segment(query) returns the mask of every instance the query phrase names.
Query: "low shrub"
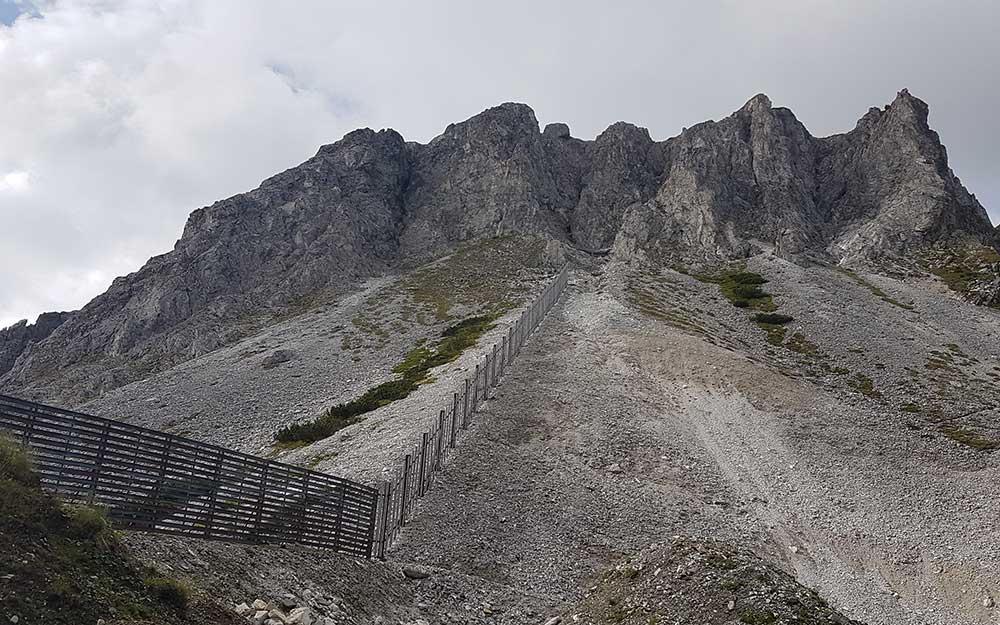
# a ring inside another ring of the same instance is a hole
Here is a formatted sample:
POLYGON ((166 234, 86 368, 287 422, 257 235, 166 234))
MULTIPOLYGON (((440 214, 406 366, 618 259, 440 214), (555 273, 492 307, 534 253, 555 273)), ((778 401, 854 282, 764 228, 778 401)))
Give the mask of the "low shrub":
POLYGON ((186 584, 177 580, 162 576, 155 575, 145 578, 145 584, 151 596, 172 608, 180 614, 186 613, 190 598, 190 591, 186 584))
POLYGON ((766 297, 767 295, 758 285, 736 284, 732 286, 731 291, 736 298, 750 300, 760 299, 766 297))
POLYGON ((0 478, 7 479, 26 485, 34 485, 37 481, 37 476, 33 473, 31 458, 26 450, 4 434, 0 434, 0 478))
POLYGON ((87 506, 67 506, 65 510, 68 520, 68 530, 71 535, 83 539, 95 538, 107 529, 109 525, 105 512, 98 508, 87 506))
POLYGON ((754 315, 754 321, 764 324, 775 325, 784 325, 789 323, 794 320, 791 316, 779 313, 758 313, 754 315))

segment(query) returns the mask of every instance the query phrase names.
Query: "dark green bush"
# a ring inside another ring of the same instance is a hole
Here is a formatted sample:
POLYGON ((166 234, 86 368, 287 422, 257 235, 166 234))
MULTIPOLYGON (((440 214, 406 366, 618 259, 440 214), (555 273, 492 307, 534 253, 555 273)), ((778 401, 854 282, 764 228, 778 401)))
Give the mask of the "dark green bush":
POLYGON ((732 293, 736 298, 748 300, 760 299, 765 297, 768 295, 759 286, 744 284, 737 284, 732 287, 732 293))
POLYGON ((759 274, 744 271, 731 274, 729 276, 732 281, 737 284, 748 285, 761 285, 769 281, 759 274))
POLYGON ((775 325, 784 325, 793 321, 793 317, 779 313, 758 313, 754 315, 754 321, 764 324, 775 325))
POLYGON ((151 595, 159 601, 171 607, 180 614, 184 614, 187 610, 188 605, 190 598, 190 591, 186 584, 177 580, 171 578, 160 576, 150 576, 145 579, 145 583, 151 595))
POLYGON ((96 537, 106 530, 109 526, 105 512, 101 509, 87 506, 66 506, 65 511, 69 522, 68 529, 70 534, 78 538, 92 538, 96 537))

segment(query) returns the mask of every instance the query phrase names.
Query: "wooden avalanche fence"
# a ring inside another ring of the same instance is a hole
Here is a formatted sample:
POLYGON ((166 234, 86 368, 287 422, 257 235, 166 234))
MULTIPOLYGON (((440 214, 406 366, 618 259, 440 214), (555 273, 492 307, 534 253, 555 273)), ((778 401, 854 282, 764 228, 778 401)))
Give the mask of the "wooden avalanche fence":
POLYGON ((448 406, 440 411, 427 431, 423 433, 412 452, 406 455, 394 479, 383 482, 379 488, 378 508, 372 557, 384 559, 387 550, 397 538, 401 529, 412 517, 414 501, 422 497, 433 485, 435 474, 439 472, 456 446, 459 434, 469 426, 472 419, 506 370, 514 361, 528 338, 537 328, 547 313, 560 297, 568 281, 568 266, 564 267, 539 297, 508 330, 499 343, 491 346, 476 366, 473 376, 464 380, 464 384, 454 393, 448 406))
POLYGON ((233 451, 224 448, 112 420, 56 408, 0 395, 0 429, 5 429, 31 450, 35 469, 44 487, 59 494, 64 500, 102 506, 117 527, 251 543, 300 543, 367 557, 372 552, 377 498, 377 491, 366 485, 233 451))
POLYGON ((345 479, 233 451, 221 447, 117 421, 0 395, 0 426, 31 451, 35 470, 45 488, 59 494, 65 501, 102 506, 117 527, 247 543, 298 543, 365 557, 382 558, 412 514, 414 501, 426 493, 455 446, 460 432, 465 429, 566 286, 569 274, 565 266, 539 297, 487 352, 445 410, 441 410, 412 453, 406 455, 396 478, 383 483, 378 489, 345 479))

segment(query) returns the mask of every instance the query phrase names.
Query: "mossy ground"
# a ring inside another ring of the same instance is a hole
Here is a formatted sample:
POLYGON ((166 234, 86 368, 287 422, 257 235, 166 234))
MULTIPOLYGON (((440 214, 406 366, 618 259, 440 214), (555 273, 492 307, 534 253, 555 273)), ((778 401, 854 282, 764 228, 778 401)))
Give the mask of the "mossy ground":
POLYGON ((42 491, 32 470, 28 454, 8 439, 0 437, 0 529, 0 614, 7 620, 16 615, 20 623, 48 623, 56 625, 77 625, 115 617, 115 623, 154 622, 169 625, 184 623, 237 623, 236 619, 214 604, 199 604, 193 609, 191 594, 184 584, 141 565, 128 554, 100 510, 84 506, 67 506, 42 491))
POLYGON ((363 350, 379 348, 390 343, 392 338, 416 326, 432 326, 453 321, 469 314, 499 316, 522 303, 530 291, 526 277, 544 272, 543 254, 545 245, 541 239, 511 236, 477 239, 463 244, 451 254, 437 261, 408 272, 398 280, 376 290, 362 302, 351 321, 351 326, 342 339, 342 348, 359 356, 363 350))
POLYGON ((914 310, 913 303, 904 303, 891 297, 880 288, 870 282, 852 270, 837 267, 836 269, 856 282, 869 290, 875 296, 890 304, 906 310, 914 310))
POLYGON ((990 247, 980 246, 968 246, 968 247, 940 250, 930 253, 924 258, 922 264, 931 273, 937 276, 952 290, 964 296, 968 296, 978 284, 996 279, 1000 262, 1000 253, 990 247))
POLYGON ((676 539, 670 545, 650 549, 610 570, 598 579, 583 602, 572 610, 588 622, 598 625, 666 625, 674 623, 698 623, 706 625, 728 625, 734 623, 753 625, 827 625, 831 623, 859 625, 838 613, 817 593, 797 583, 794 578, 763 561, 752 552, 715 541, 676 539))
POLYGON ((315 420, 288 425, 276 434, 276 445, 280 448, 292 448, 327 438, 342 429, 362 420, 364 415, 396 401, 406 398, 420 386, 429 382, 431 369, 456 360, 468 348, 476 344, 480 336, 495 326, 496 315, 482 315, 468 318, 445 329, 436 344, 432 347, 421 341, 392 369, 398 377, 368 389, 358 398, 331 407, 315 420))

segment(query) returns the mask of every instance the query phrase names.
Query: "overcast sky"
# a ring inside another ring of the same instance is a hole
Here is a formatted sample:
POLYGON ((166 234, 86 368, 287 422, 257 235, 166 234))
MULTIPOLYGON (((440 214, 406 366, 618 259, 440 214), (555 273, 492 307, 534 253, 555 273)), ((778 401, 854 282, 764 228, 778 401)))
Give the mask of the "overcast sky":
POLYGON ((776 106, 789 106, 816 136, 848 131, 870 106, 884 106, 904 86, 931 105, 931 122, 949 149, 952 167, 998 222, 1000 209, 1000 37, 994 35, 1000 13, 998 1, 848 0, 584 2, 376 2, 213 0, 24 2, 0 1, 0 327, 45 311, 77 308, 107 287, 115 276, 137 270, 149 256, 170 250, 191 210, 257 186, 262 179, 302 161, 355 127, 393 127, 410 140, 425 142, 454 122, 507 100, 531 104, 541 122, 566 121, 575 136, 590 139, 614 121, 625 120, 648 128, 655 139, 664 139, 702 120, 723 118, 756 93, 767 92, 776 106))

